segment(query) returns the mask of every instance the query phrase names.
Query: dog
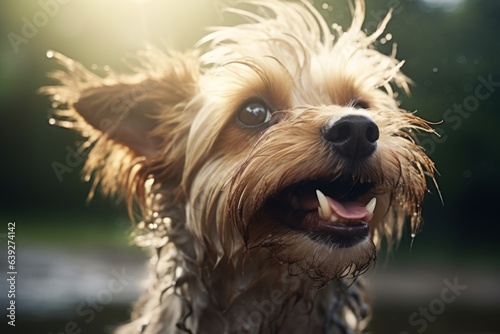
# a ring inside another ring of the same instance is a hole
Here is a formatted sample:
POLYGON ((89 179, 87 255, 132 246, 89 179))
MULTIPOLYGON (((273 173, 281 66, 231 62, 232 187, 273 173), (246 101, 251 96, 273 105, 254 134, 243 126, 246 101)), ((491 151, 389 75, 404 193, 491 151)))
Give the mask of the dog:
POLYGON ((243 24, 213 29, 191 52, 162 51, 150 46, 139 52, 133 74, 125 75, 111 73, 101 78, 78 63, 52 50, 47 54, 65 67, 50 74, 59 83, 40 89, 53 100, 55 117, 49 122, 78 132, 87 139, 82 149, 88 153, 84 171, 85 179, 93 181, 90 197, 98 187, 104 194, 124 199, 135 222, 133 241, 151 253, 150 276, 145 293, 132 310, 131 321, 117 329, 119 333, 361 333, 370 319, 370 308, 363 281, 358 278, 375 262, 377 250, 384 239, 390 244, 399 239, 408 220, 414 233, 419 230, 423 198, 435 173, 435 166, 416 141, 415 132, 434 133, 430 123, 399 107, 396 90, 408 92, 411 81, 400 70, 404 62, 374 49, 390 18, 390 12, 371 35, 363 31, 365 1, 355 0, 351 10, 353 18, 349 29, 330 28, 317 10, 307 1, 243 0, 244 5, 256 9, 226 8, 247 20, 243 24))

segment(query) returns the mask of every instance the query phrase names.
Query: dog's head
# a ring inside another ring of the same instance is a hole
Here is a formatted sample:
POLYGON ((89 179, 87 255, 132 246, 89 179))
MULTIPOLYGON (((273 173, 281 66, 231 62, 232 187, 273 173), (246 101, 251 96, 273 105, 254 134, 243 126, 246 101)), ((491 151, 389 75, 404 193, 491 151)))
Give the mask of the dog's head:
POLYGON ((90 153, 85 169, 106 192, 127 196, 130 207, 136 198, 146 223, 141 225, 144 230, 163 230, 166 236, 186 230, 193 235, 204 256, 217 260, 234 258, 256 249, 293 269, 305 272, 312 278, 325 282, 349 274, 359 274, 374 260, 376 247, 384 236, 391 240, 399 236, 406 216, 410 216, 413 230, 419 226, 422 201, 427 188, 426 177, 433 177, 433 164, 414 140, 413 131, 433 132, 426 122, 399 107, 391 87, 397 86, 407 91, 409 80, 399 71, 403 63, 374 49, 373 44, 382 34, 389 16, 371 36, 363 33, 364 1, 356 1, 351 28, 344 32, 339 28, 332 32, 316 10, 306 3, 248 0, 248 4, 261 6, 261 15, 238 11, 251 22, 234 27, 217 29, 200 42, 199 51, 187 54, 162 53, 150 47, 140 54, 141 68, 135 75, 98 77, 62 55, 51 53, 70 70, 53 74, 63 85, 43 89, 59 106, 57 123, 77 129, 89 138, 90 153))

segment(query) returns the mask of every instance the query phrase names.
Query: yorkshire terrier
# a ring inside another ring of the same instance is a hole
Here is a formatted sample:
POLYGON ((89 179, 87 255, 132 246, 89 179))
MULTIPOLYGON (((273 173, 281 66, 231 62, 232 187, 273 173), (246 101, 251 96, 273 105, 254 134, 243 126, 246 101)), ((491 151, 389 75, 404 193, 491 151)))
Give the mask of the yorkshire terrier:
POLYGON ((139 217, 133 237, 138 245, 152 251, 151 275, 147 290, 134 309, 131 322, 116 330, 120 333, 360 333, 366 327, 370 313, 362 282, 357 278, 369 268, 383 239, 389 242, 399 239, 406 220, 416 232, 421 220, 421 206, 429 179, 433 181, 434 165, 416 141, 415 132, 434 132, 426 121, 400 108, 394 88, 407 92, 411 81, 399 71, 403 63, 374 49, 390 17, 390 12, 371 35, 361 30, 365 15, 364 0, 354 0, 352 25, 346 32, 336 24, 332 30, 314 7, 306 1, 247 0, 243 2, 260 10, 226 9, 244 17, 249 23, 216 29, 201 40, 193 53, 162 52, 150 46, 138 54, 140 64, 132 75, 109 74, 104 79, 57 52, 48 53, 66 68, 51 74, 60 84, 42 88, 57 106, 51 123, 78 130, 87 140, 88 157, 84 169, 86 179, 94 179, 92 194, 98 185, 104 193, 126 199, 131 217, 139 217))

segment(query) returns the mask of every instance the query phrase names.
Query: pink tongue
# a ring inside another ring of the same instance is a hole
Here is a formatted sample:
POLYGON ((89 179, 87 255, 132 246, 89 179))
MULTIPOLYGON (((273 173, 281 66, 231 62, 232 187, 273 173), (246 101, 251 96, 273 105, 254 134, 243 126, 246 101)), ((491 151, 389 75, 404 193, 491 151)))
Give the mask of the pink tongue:
POLYGON ((368 212, 364 206, 359 203, 355 202, 347 202, 341 203, 327 196, 328 201, 331 207, 335 214, 340 218, 352 220, 358 220, 368 222, 373 218, 373 214, 368 212))

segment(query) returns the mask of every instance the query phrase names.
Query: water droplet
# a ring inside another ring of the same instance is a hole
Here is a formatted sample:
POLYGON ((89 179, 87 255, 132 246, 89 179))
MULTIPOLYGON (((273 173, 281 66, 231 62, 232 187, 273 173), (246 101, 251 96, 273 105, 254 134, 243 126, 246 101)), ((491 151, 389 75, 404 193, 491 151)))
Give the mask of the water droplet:
POLYGON ((56 120, 54 118, 50 118, 48 122, 49 122, 50 125, 55 125, 56 124, 56 120))
POLYGON ((415 233, 411 233, 411 237, 413 240, 416 236, 416 234, 415 233))
POLYGON ((393 37, 391 33, 387 33, 385 37, 386 40, 388 41, 392 40, 393 37))
POLYGON ((323 9, 327 10, 329 6, 329 4, 327 3, 323 3, 322 6, 323 9))
POLYGON ((54 52, 52 50, 48 50, 46 53, 46 57, 50 59, 54 57, 54 52))
POLYGON ((381 38, 380 42, 382 43, 380 44, 386 44, 387 40, 385 38, 381 38))
POLYGON ((437 69, 436 67, 431 70, 435 73, 439 72, 438 71, 438 67, 437 69))
POLYGON ((110 71, 110 66, 109 65, 105 65, 103 68, 105 72, 106 70, 106 72, 110 71))
POLYGON ((333 30, 338 31, 342 30, 341 29, 341 26, 339 24, 335 23, 334 22, 331 26, 333 30))
POLYGON ((92 70, 97 70, 98 68, 97 64, 92 64, 91 67, 92 70))

